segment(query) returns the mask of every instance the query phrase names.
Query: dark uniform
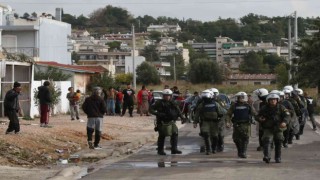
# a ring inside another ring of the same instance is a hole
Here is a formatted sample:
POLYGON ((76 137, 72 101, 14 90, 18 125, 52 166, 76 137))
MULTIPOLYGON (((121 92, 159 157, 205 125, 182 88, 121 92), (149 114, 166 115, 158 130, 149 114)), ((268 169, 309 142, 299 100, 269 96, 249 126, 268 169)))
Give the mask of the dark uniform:
MULTIPOLYGON (((280 102, 288 111, 289 111, 290 115, 289 121, 287 127, 287 128, 283 133, 284 138, 283 143, 283 147, 287 148, 288 146, 288 145, 290 134, 293 134, 294 124, 298 124, 294 122, 296 122, 298 121, 297 118, 297 114, 296 116, 295 110, 293 106, 289 100, 287 99, 285 99, 280 102)), ((291 142, 292 144, 292 140, 291 138, 291 142)))
MULTIPOLYGON (((224 115, 219 119, 221 119, 218 124, 219 131, 218 132, 218 137, 217 152, 222 152, 224 149, 224 139, 226 123, 225 124, 226 120, 227 122, 226 115, 224 115)), ((227 107, 226 102, 225 103, 222 99, 218 98, 217 101, 222 107, 223 108, 227 111, 227 107)))
POLYGON ((212 99, 204 99, 199 105, 196 110, 194 124, 200 124, 200 133, 201 135, 204 139, 205 145, 205 149, 207 154, 210 154, 210 152, 215 153, 217 148, 218 140, 219 128, 219 124, 221 124, 221 118, 226 112, 217 102, 212 99))
POLYGON ((291 144, 292 144, 293 137, 295 136, 298 141, 300 138, 300 131, 302 127, 302 130, 306 122, 303 122, 304 119, 303 114, 303 110, 304 106, 300 99, 296 97, 292 97, 288 99, 290 101, 294 108, 297 118, 299 122, 299 131, 297 132, 293 131, 289 134, 289 138, 288 143, 291 144))
POLYGON ((277 163, 281 163, 281 149, 282 143, 284 139, 283 132, 286 128, 280 128, 280 123, 284 123, 288 124, 290 116, 290 114, 288 110, 283 106, 278 103, 277 103, 275 107, 272 107, 269 105, 264 106, 260 111, 256 119, 260 121, 263 131, 263 135, 262 139, 264 148, 263 152, 264 156, 263 160, 267 163, 269 163, 271 158, 270 157, 271 152, 270 150, 272 141, 274 142, 275 146, 275 159, 277 163), (266 120, 262 121, 261 120, 262 116, 266 120))
POLYGON ((162 99, 155 102, 150 108, 150 113, 156 115, 155 131, 158 131, 159 135, 157 145, 158 143, 158 154, 161 155, 167 155, 164 151, 164 147, 165 139, 166 135, 171 137, 171 154, 181 154, 182 152, 177 149, 178 137, 178 129, 176 125, 176 121, 179 117, 183 120, 184 120, 178 106, 171 100, 166 100, 162 99))
POLYGON ((233 131, 233 140, 236 145, 238 153, 238 157, 243 158, 247 158, 246 154, 247 148, 249 141, 252 118, 255 114, 255 112, 251 106, 246 102, 242 102, 236 101, 238 102, 233 103, 230 108, 228 112, 228 114, 229 122, 231 118, 231 122, 232 120, 234 130, 233 131))

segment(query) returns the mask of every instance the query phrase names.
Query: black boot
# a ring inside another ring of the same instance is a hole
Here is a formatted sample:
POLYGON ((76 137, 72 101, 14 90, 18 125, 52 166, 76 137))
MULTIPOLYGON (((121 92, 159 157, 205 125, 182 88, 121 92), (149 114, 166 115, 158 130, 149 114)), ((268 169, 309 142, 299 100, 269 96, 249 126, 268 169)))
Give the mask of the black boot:
POLYGON ((177 149, 178 139, 178 135, 176 134, 174 135, 172 135, 171 138, 171 154, 182 154, 182 151, 180 151, 177 149))
MULTIPOLYGON (((264 146, 263 145, 262 137, 263 135, 263 130, 259 129, 259 146, 257 147, 257 151, 262 151, 264 146)), ((261 127, 261 124, 260 125, 261 127)))
POLYGON ((275 162, 277 163, 281 163, 281 141, 277 141, 279 142, 275 142, 275 162))
POLYGON ((240 158, 247 158, 246 152, 247 150, 248 141, 244 141, 241 146, 240 145, 241 151, 240 158))
POLYGON ((284 148, 288 148, 288 144, 289 134, 289 130, 288 129, 283 132, 284 137, 283 146, 284 148))
POLYGON ((271 154, 270 149, 271 143, 269 141, 265 141, 267 142, 264 142, 264 146, 263 153, 264 154, 263 161, 266 161, 264 162, 269 163, 271 158, 270 159, 270 155, 271 157, 270 152, 271 154))
POLYGON ((211 149, 209 137, 204 137, 205 149, 206 155, 210 155, 211 153, 211 149))
POLYGON ((218 137, 211 137, 211 151, 214 155, 216 152, 216 150, 218 142, 218 137))
POLYGON ((291 131, 289 134, 288 140, 288 144, 293 144, 293 139, 294 135, 291 131))
POLYGON ((158 155, 166 155, 166 153, 164 151, 164 147, 165 137, 159 136, 158 139, 158 143, 157 141, 158 147, 157 152, 158 150, 158 155))
POLYGON ((224 148, 224 136, 218 136, 218 143, 217 148, 217 152, 223 152, 224 148))
POLYGON ((242 154, 240 147, 239 142, 235 142, 236 148, 237 148, 237 152, 239 159, 241 156, 241 152, 242 154))
POLYGON ((304 130, 304 126, 306 125, 300 125, 299 131, 299 135, 303 135, 304 130))

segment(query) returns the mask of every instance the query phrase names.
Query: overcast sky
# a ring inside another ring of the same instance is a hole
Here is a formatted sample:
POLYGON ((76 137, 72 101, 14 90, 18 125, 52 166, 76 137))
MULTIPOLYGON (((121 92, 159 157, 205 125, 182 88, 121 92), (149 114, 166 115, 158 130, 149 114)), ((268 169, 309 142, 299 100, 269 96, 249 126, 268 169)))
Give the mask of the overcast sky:
POLYGON ((26 12, 30 13, 35 12, 40 15, 43 12, 54 14, 56 7, 62 7, 65 13, 78 16, 82 14, 87 16, 95 10, 110 5, 120 7, 128 10, 134 17, 148 15, 155 17, 161 16, 174 17, 181 19, 185 18, 186 19, 191 18, 195 20, 207 21, 216 20, 220 17, 223 18, 239 18, 250 13, 268 16, 270 17, 277 16, 286 16, 296 11, 298 12, 298 16, 307 17, 316 17, 320 15, 320 0, 160 0, 81 0, 2 0, 0 3, 3 4, 9 5, 21 16, 26 12))

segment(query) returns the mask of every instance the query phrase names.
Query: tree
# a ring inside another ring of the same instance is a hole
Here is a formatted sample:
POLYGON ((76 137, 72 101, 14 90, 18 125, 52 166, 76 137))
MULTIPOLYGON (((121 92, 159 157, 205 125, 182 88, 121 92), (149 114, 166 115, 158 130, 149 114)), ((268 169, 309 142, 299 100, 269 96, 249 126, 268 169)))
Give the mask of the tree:
POLYGON ((72 77, 72 75, 70 74, 64 74, 60 69, 50 66, 49 65, 46 71, 40 71, 39 68, 36 72, 35 70, 34 79, 37 80, 43 80, 60 81, 65 81, 72 77))
MULTIPOLYGON (((61 100, 61 97, 60 97, 62 93, 61 89, 57 87, 56 86, 54 81, 50 80, 49 92, 50 92, 51 97, 52 101, 50 105, 51 111, 54 115, 54 110, 56 105, 58 105, 61 100)), ((40 104, 38 97, 38 93, 39 91, 36 87, 34 90, 34 96, 33 96, 35 103, 36 106, 39 106, 39 102, 40 104)))
POLYGON ((123 73, 121 74, 116 75, 115 80, 116 83, 119 84, 127 84, 132 82, 133 78, 133 74, 131 73, 126 73, 128 74, 123 73))
POLYGON ((161 38, 161 33, 156 31, 152 31, 152 33, 151 31, 149 37, 151 40, 155 40, 156 42, 160 42, 161 38))
POLYGON ((222 81, 222 77, 218 66, 217 63, 211 60, 203 59, 197 59, 197 60, 190 64, 188 75, 189 78, 191 82, 196 84, 201 83, 221 83, 222 81))
POLYGON ((80 59, 79 55, 74 51, 71 53, 71 59, 74 60, 75 63, 77 64, 80 59))
POLYGON ((198 52, 189 45, 188 44, 184 44, 184 47, 188 49, 189 51, 189 58, 190 56, 189 62, 191 63, 198 59, 209 59, 209 58, 208 54, 203 50, 205 49, 202 49, 199 51, 198 52))
POLYGON ((107 27, 109 28, 111 32, 127 32, 131 27, 131 22, 133 19, 132 15, 126 10, 118 7, 114 7, 110 5, 109 5, 104 8, 101 8, 95 11, 89 15, 89 23, 91 26, 102 27, 107 27))
POLYGON ((105 72, 102 74, 96 74, 92 76, 91 77, 90 84, 88 84, 88 87, 87 87, 90 92, 94 87, 98 86, 104 89, 108 89, 110 87, 115 87, 116 85, 113 78, 112 77, 109 72, 105 72))
POLYGON ((155 45, 150 45, 148 46, 144 46, 146 47, 142 50, 141 55, 145 57, 146 59, 146 61, 150 62, 159 61, 160 59, 160 58, 155 45))
POLYGON ((22 18, 26 19, 30 17, 31 16, 27 13, 24 13, 22 18))
POLYGON ((269 69, 267 65, 263 64, 263 57, 257 53, 253 51, 250 51, 249 53, 244 56, 244 60, 240 65, 240 66, 239 70, 246 73, 255 74, 268 73, 269 71, 269 69))
POLYGON ((185 74, 186 70, 183 57, 179 54, 175 54, 171 56, 166 56, 164 61, 169 62, 170 62, 170 66, 169 70, 171 75, 171 78, 174 79, 174 71, 176 72, 176 77, 177 79, 181 79, 185 74), (175 65, 174 64, 174 57, 175 59, 175 65), (175 67, 175 69, 174 69, 174 65, 175 67))
POLYGON ((143 84, 147 85, 152 84, 159 84, 160 82, 160 78, 158 72, 154 66, 149 64, 148 62, 143 62, 142 64, 138 66, 136 70, 137 78, 137 82, 143 84))
POLYGON ((113 42, 108 42, 107 45, 109 46, 110 50, 119 49, 120 49, 121 42, 117 41, 111 41, 113 42))
POLYGON ((274 73, 275 72, 275 68, 280 64, 283 63, 281 64, 285 63, 285 59, 281 57, 276 54, 271 54, 269 55, 265 55, 263 58, 263 63, 268 65, 270 69, 270 73, 274 73))
MULTIPOLYGON (((318 88, 318 94, 320 94, 320 75, 319 77, 320 71, 320 50, 319 52, 320 46, 320 32, 318 32, 311 38, 300 39, 302 40, 296 45, 298 46, 294 52, 299 58, 297 60, 297 64, 293 64, 298 66, 297 67, 297 71, 296 75, 293 80, 294 82, 298 82, 300 84, 298 85, 309 86, 317 86, 318 88)), ((295 70, 296 66, 291 67, 295 70)), ((320 28, 320 24, 318 24, 318 29, 320 28)))
POLYGON ((280 64, 276 66, 274 70, 274 71, 277 76, 277 83, 279 87, 283 87, 288 84, 288 72, 286 64, 280 64))
POLYGON ((31 15, 34 17, 37 17, 37 13, 35 12, 34 11, 31 15))

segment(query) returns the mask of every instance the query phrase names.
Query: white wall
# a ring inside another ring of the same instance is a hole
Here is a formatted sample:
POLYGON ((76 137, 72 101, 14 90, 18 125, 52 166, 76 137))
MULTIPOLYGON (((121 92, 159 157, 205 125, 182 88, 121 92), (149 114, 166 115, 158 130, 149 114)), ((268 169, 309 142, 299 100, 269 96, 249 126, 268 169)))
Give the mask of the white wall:
POLYGON ((68 52, 68 47, 67 36, 72 34, 71 33, 71 26, 70 24, 44 18, 40 18, 40 31, 39 29, 40 36, 39 40, 40 56, 40 60, 43 61, 53 61, 64 64, 71 64, 71 54, 72 53, 68 52))
MULTIPOLYGON (((69 81, 58 81, 60 82, 55 82, 56 88, 60 88, 61 92, 60 100, 59 104, 55 106, 54 113, 57 114, 63 114, 68 112, 69 110, 69 102, 66 96, 68 92, 68 88, 71 86, 71 82, 69 81)), ((33 81, 32 85, 31 86, 31 98, 30 117, 39 116, 39 111, 38 106, 36 106, 34 99, 33 100, 34 94, 34 90, 36 89, 43 84, 44 81, 33 81)))
MULTIPOLYGON (((133 57, 131 56, 125 56, 125 73, 132 73, 133 71, 133 57)), ((135 56, 135 69, 141 64, 145 61, 145 57, 141 56, 135 56)))

